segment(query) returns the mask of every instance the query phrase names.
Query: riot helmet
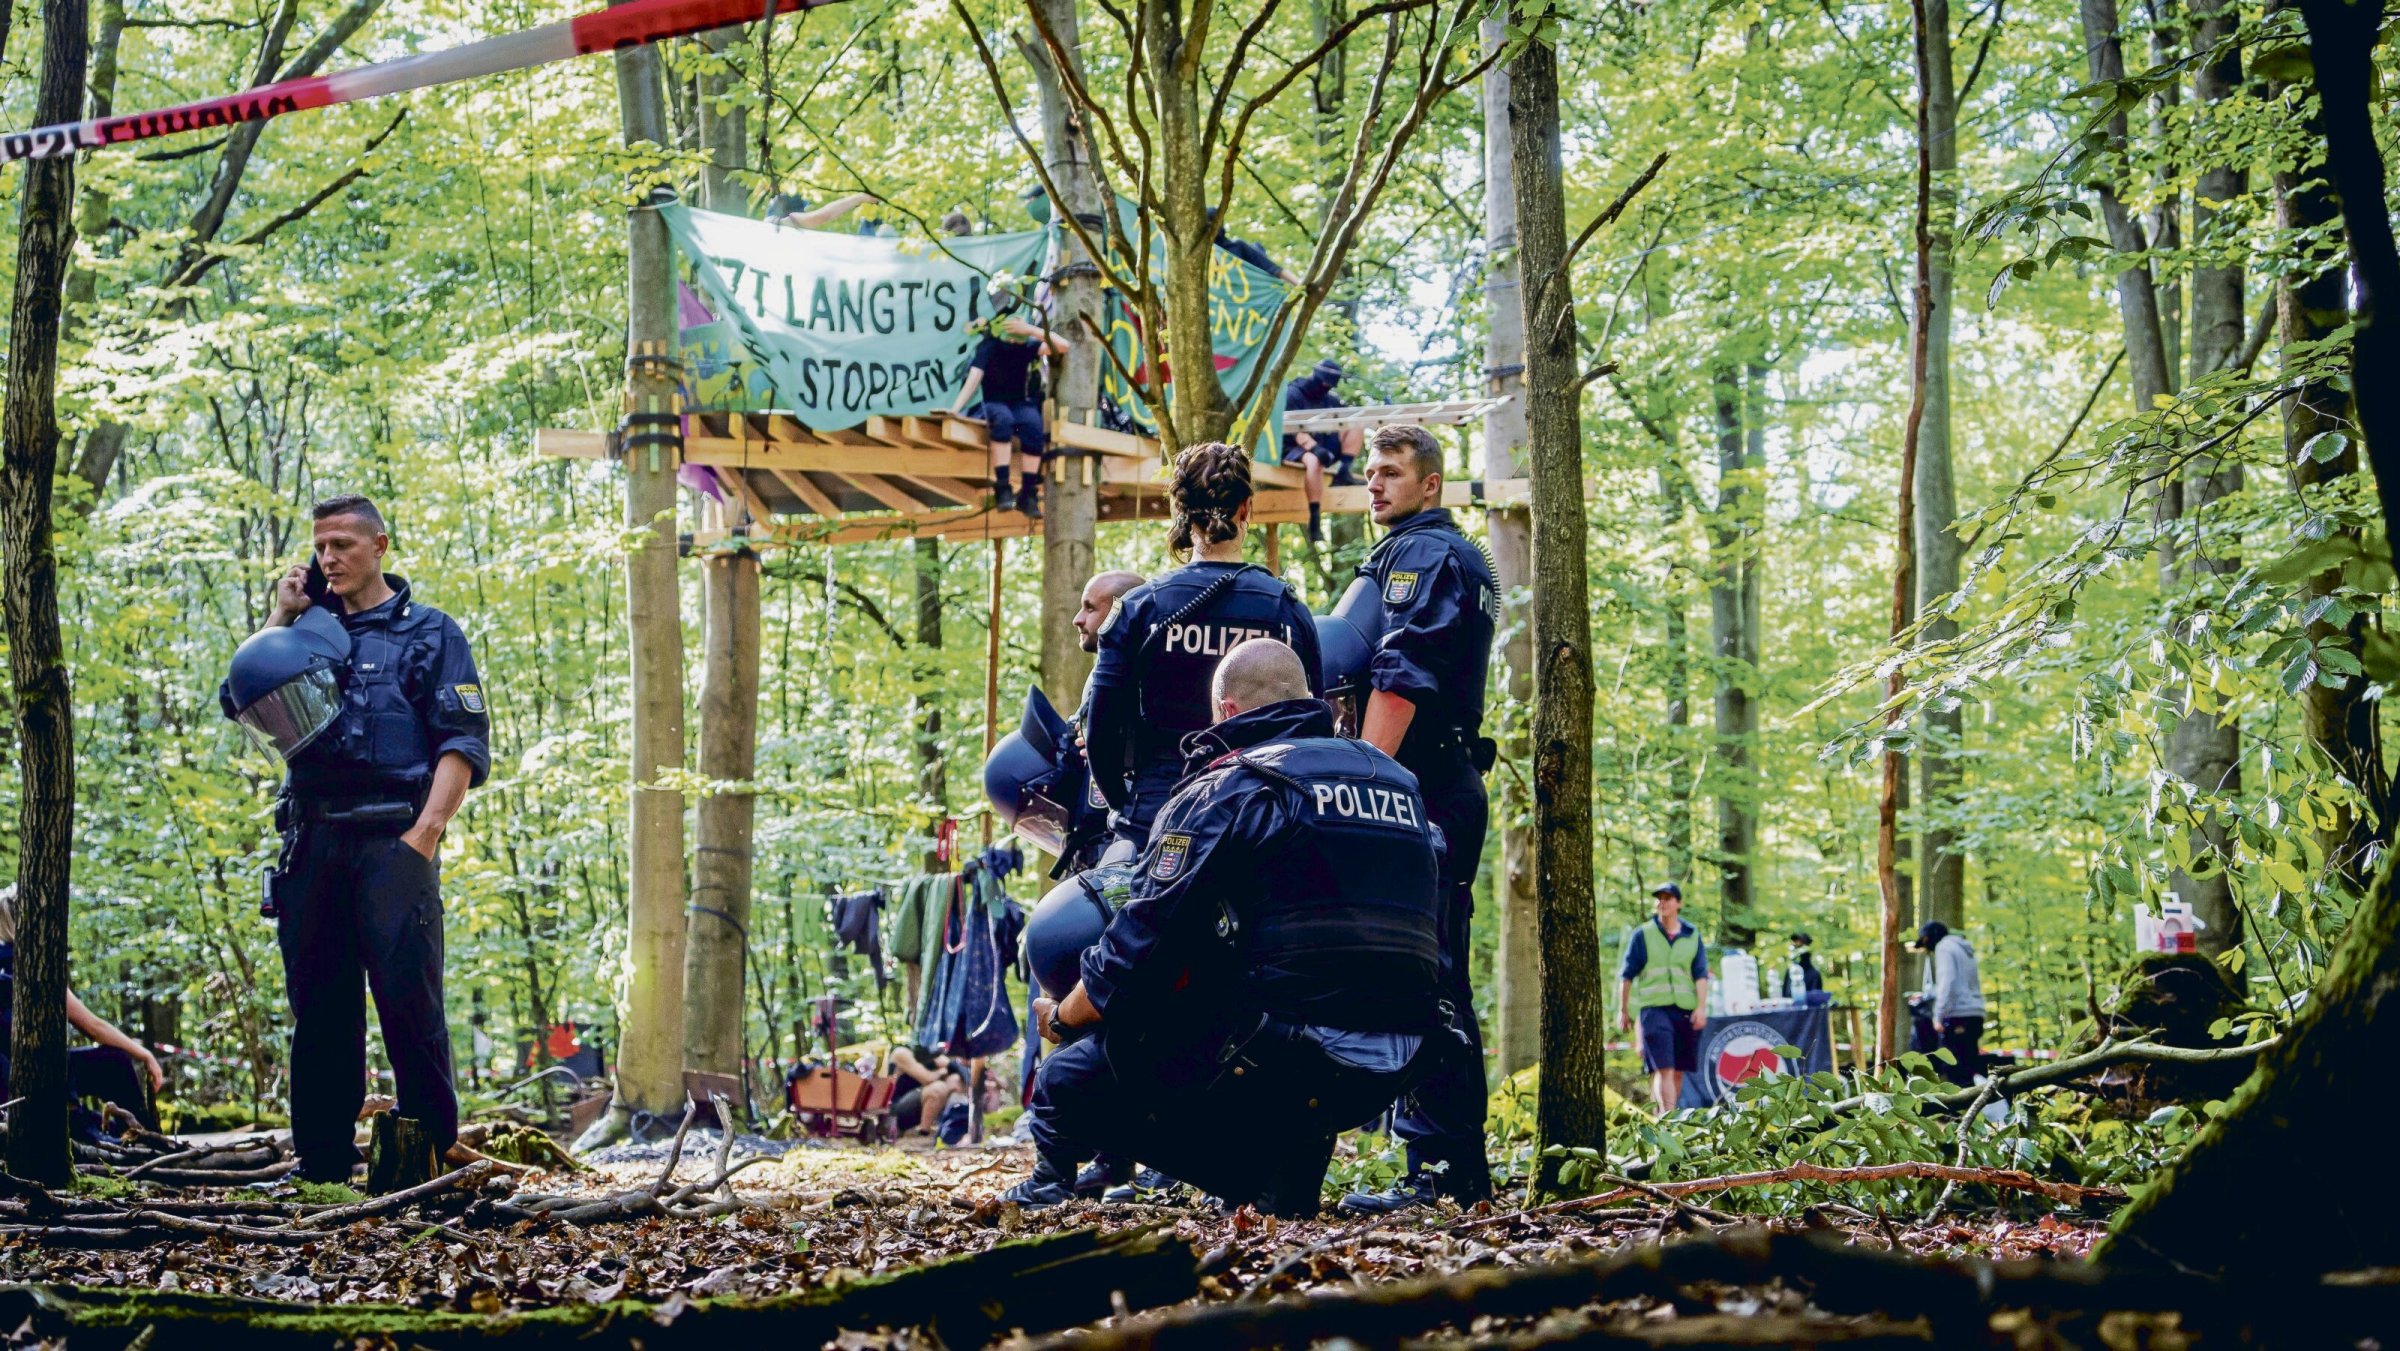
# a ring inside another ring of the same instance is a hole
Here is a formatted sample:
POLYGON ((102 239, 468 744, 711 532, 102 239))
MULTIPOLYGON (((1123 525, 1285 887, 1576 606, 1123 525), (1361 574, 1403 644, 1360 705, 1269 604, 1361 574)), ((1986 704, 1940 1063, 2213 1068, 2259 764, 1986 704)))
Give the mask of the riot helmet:
POLYGON ((1073 746, 1073 729, 1037 687, 1029 692, 1020 727, 999 740, 983 765, 985 793, 1001 821, 1025 841, 1049 853, 1060 854, 1084 787, 1082 759, 1073 746))
POLYGON ((1023 931, 1022 950, 1026 964, 1042 993, 1055 1000, 1064 999, 1079 981, 1082 955, 1095 944, 1129 893, 1134 869, 1128 864, 1105 864, 1072 876, 1051 889, 1029 915, 1023 931))
POLYGON ((241 726, 253 741, 288 764, 308 749, 336 719, 343 703, 341 687, 351 649, 350 638, 340 619, 321 606, 312 606, 287 626, 271 627, 251 636, 238 647, 219 692, 222 711, 241 726))
POLYGON ((1329 614, 1315 616, 1322 678, 1327 698, 1337 703, 1357 696, 1367 682, 1370 661, 1383 634, 1384 622, 1381 598, 1371 577, 1357 577, 1329 614))

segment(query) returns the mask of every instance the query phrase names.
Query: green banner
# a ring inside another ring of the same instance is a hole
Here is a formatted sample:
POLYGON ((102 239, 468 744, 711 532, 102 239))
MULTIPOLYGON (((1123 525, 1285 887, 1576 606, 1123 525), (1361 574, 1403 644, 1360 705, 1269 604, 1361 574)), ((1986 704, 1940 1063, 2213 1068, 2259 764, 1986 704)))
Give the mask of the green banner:
POLYGON ((869 416, 917 414, 947 408, 961 386, 980 333, 976 326, 992 314, 986 284, 994 274, 1024 277, 1040 268, 1047 240, 1043 230, 954 238, 937 243, 799 229, 667 203, 658 209, 684 257, 691 286, 681 294, 680 355, 686 370, 688 406, 700 411, 786 412, 811 429, 854 427, 869 416))
MULTIPOLYGON (((1267 344, 1274 317, 1292 288, 1278 278, 1217 247, 1210 250, 1210 316, 1214 366, 1228 398, 1236 398, 1270 353, 1267 344)), ((1137 384, 1126 380, 1129 371, 1141 385, 1153 383, 1144 364, 1138 318, 1112 291, 1106 308, 1113 358, 1102 371, 1102 397, 1145 435, 1155 434, 1156 421, 1142 400, 1137 384)), ((1280 390, 1270 402, 1270 421, 1256 449, 1258 459, 1271 462, 1280 458, 1282 411, 1280 390)), ((1154 280, 1164 286, 1164 238, 1153 233, 1150 252, 1154 280)), ((1117 206, 1127 237, 1139 226, 1133 202, 1119 197, 1117 206)), ((1174 360, 1167 357, 1168 386, 1171 390, 1174 360)))

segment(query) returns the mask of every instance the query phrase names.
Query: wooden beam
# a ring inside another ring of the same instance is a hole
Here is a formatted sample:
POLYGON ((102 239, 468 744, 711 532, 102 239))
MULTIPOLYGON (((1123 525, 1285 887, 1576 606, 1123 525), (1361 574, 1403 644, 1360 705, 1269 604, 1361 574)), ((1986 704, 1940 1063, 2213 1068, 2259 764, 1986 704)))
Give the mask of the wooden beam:
POLYGON ((729 488, 744 503, 752 520, 762 527, 772 522, 774 513, 750 484, 746 474, 738 471, 718 471, 716 475, 719 482, 729 488))
POLYGON ((875 474, 842 474, 843 481, 894 510, 906 513, 922 512, 926 505, 912 497, 884 478, 875 474))
POLYGON ((814 513, 828 522, 837 521, 843 514, 831 498, 799 472, 779 469, 769 471, 814 513))
POLYGON ((884 473, 946 478, 984 478, 990 475, 988 456, 973 451, 928 449, 868 444, 832 444, 748 441, 714 437, 688 438, 685 459, 691 463, 753 469, 875 474, 884 473))
POLYGON ((917 476, 891 475, 892 479, 920 495, 942 499, 957 505, 967 506, 980 505, 986 489, 985 485, 968 481, 917 476))
POLYGON ((1064 448, 1089 451, 1101 454, 1155 460, 1159 458, 1160 448, 1156 441, 1084 423, 1068 421, 1050 429, 1052 443, 1064 448))
POLYGON ((543 428, 536 431, 536 450, 539 455, 557 458, 610 459, 614 457, 609 447, 610 435, 606 433, 543 428))

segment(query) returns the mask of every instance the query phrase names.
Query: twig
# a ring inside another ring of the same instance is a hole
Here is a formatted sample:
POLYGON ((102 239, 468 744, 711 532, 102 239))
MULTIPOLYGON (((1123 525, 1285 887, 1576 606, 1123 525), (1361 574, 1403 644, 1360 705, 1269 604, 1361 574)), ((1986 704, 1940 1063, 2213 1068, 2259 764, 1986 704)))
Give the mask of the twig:
POLYGON ((1611 1178, 1620 1184, 1609 1192, 1496 1215, 1452 1228, 1457 1232, 1523 1219, 1597 1208, 1634 1194, 1646 1194, 1673 1202, 1675 1198, 1705 1192, 1792 1182, 1858 1183, 1912 1179, 1962 1181, 2005 1189, 2035 1191, 2060 1201, 2077 1202, 2088 1199, 2123 1200, 2126 1194, 2119 1189, 2050 1181, 2018 1170, 1966 1168, 1932 1162, 1907 1161, 1892 1164, 1828 1166, 1802 1162, 1776 1169, 1703 1179, 1647 1185, 1611 1178))
POLYGON ((296 1228, 321 1230, 392 1212, 456 1189, 470 1191, 478 1187, 497 1170, 493 1163, 479 1161, 415 1186, 399 1190, 365 1201, 310 1213, 294 1223, 296 1228))
MULTIPOLYGON (((1998 1076, 1987 1077, 1974 1101, 1961 1115, 1956 1135, 1956 1148, 1952 1166, 1964 1168, 1973 1123, 1980 1119, 1980 1114, 1997 1090, 1998 1076)), ((1956 1178, 1947 1181, 1924 1217, 1928 1222, 1939 1215, 1947 1205, 1958 1184, 1956 1178)))
POLYGON ((673 1137, 664 1168, 659 1177, 648 1189, 648 1194, 655 1199, 667 1188, 679 1164, 688 1132, 695 1118, 698 1107, 698 1101, 687 1096, 686 1110, 673 1137))

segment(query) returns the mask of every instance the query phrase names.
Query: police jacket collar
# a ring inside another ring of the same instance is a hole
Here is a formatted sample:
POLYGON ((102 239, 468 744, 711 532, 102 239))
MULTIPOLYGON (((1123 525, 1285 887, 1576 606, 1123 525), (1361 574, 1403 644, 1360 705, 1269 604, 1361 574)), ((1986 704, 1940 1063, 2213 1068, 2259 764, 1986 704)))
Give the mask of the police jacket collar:
POLYGON ((1455 518, 1447 508, 1438 506, 1424 509, 1391 526, 1387 540, 1412 531, 1445 529, 1456 530, 1455 518))
MULTIPOLYGON (((396 623, 409 619, 414 611, 410 584, 406 578, 397 574, 385 573, 383 577, 385 585, 394 593, 385 603, 373 608, 386 610, 386 622, 396 623)), ((351 617, 340 595, 329 594, 324 604, 333 613, 340 616, 351 617)), ((373 614, 372 608, 360 615, 373 614)))
POLYGON ((1188 736, 1182 744, 1187 758, 1187 771, 1195 771, 1223 755, 1271 741, 1335 735, 1331 709, 1321 699, 1300 698, 1263 705, 1188 736))

